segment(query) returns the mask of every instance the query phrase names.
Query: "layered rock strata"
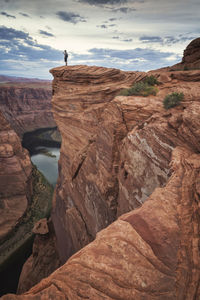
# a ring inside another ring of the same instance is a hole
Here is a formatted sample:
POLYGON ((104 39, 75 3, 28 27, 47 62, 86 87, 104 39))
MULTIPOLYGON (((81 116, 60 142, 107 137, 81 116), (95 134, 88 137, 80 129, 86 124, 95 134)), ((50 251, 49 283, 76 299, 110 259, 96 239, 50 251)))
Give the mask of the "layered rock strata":
POLYGON ((124 72, 114 69, 109 69, 96 67, 78 66, 72 67, 62 67, 54 69, 51 71, 55 78, 53 82, 53 97, 52 101, 54 116, 62 137, 61 153, 59 164, 59 176, 54 199, 52 219, 55 227, 59 251, 62 263, 75 252, 87 244, 94 239, 97 232, 112 222, 116 219, 117 207, 118 185, 116 174, 119 163, 119 146, 127 131, 125 123, 123 120, 123 114, 115 103, 111 103, 115 96, 121 89, 129 86, 134 82, 143 78, 146 73, 134 72, 124 72))
POLYGON ((24 213, 30 200, 32 194, 32 190, 31 173, 32 167, 28 151, 22 148, 20 140, 16 133, 12 130, 10 126, 1 113, 0 114, 0 217, 0 238, 6 235, 11 228, 16 224, 18 220, 24 213))
POLYGON ((52 94, 51 89, 51 82, 47 83, 48 82, 42 83, 44 82, 30 82, 26 83, 22 82, 4 84, 0 82, 0 109, 6 118, 17 133, 21 138, 25 132, 33 131, 40 128, 55 127, 56 125, 53 119, 51 108, 51 98, 52 94))
POLYGON ((63 262, 75 252, 94 239, 97 232, 112 223, 118 216, 142 205, 155 188, 164 186, 170 175, 169 163, 173 149, 177 146, 185 146, 194 151, 198 151, 199 147, 197 110, 199 112, 198 92, 200 75, 198 71, 176 72, 153 72, 160 82, 158 96, 143 97, 139 96, 126 97, 117 95, 120 89, 130 86, 131 84, 144 78, 147 74, 138 72, 123 72, 119 70, 85 66, 58 67, 50 72, 54 75, 53 88, 53 110, 55 118, 63 139, 59 164, 59 177, 55 193, 52 217, 56 232, 60 257, 63 262), (167 112, 163 107, 162 103, 165 95, 174 91, 183 92, 185 97, 182 105, 167 112))
POLYGON ((199 264, 200 260, 199 241, 199 206, 200 192, 199 188, 200 174, 199 152, 200 148, 200 125, 199 116, 200 110, 199 91, 200 71, 190 71, 166 72, 161 70, 152 72, 160 82, 158 96, 141 97, 137 96, 125 97, 117 95, 121 88, 129 87, 133 83, 143 78, 148 74, 136 72, 123 72, 118 70, 83 66, 53 68, 54 81, 53 86, 53 105, 54 115, 62 136, 61 158, 59 164, 59 179, 55 190, 52 216, 56 232, 59 255, 63 262, 68 259, 67 263, 22 296, 8 295, 2 299, 124 299, 161 299, 195 300, 200 298, 200 279, 199 264), (184 92, 184 100, 181 105, 166 111, 163 107, 163 97, 173 92, 184 92), (95 238, 95 240, 70 258, 72 254, 95 238), (118 217, 117 221, 110 224, 118 217))
POLYGON ((158 299, 163 300, 174 299, 187 300, 200 298, 200 290, 199 286, 200 278, 199 263, 200 259, 199 242, 199 212, 200 178, 200 155, 184 147, 176 147, 172 153, 171 164, 171 175, 165 187, 156 189, 142 207, 125 214, 107 228, 98 233, 95 240, 70 258, 67 263, 22 296, 10 295, 3 296, 2 300, 27 299, 67 299, 71 300, 86 299, 102 299, 137 300, 146 299, 151 300, 158 299))

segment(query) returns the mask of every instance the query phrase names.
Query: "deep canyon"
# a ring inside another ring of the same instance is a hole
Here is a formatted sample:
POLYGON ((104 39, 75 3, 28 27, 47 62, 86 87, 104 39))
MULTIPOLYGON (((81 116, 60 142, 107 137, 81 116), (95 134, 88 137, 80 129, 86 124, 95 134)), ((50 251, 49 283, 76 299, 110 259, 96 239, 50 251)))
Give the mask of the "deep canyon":
MULTIPOLYGON (((200 183, 200 94, 200 39, 195 39, 185 50, 182 62, 174 66, 149 72, 126 72, 115 69, 83 65, 58 67, 50 70, 54 77, 53 84, 52 108, 54 119, 62 137, 59 163, 59 175, 54 192, 51 215, 47 230, 37 235, 35 251, 27 263, 22 280, 22 293, 31 286, 30 280, 38 274, 38 269, 34 268, 34 259, 39 257, 40 270, 43 269, 45 278, 22 295, 9 294, 2 297, 3 300, 21 299, 116 299, 125 300, 158 299, 162 300, 173 299, 181 300, 200 299, 200 254, 199 245, 200 217, 199 213, 200 183), (157 95, 145 97, 139 96, 120 96, 118 92, 144 79, 148 75, 154 75, 159 82, 157 95), (180 105, 166 110, 163 106, 163 98, 173 92, 184 93, 184 99, 180 105), (48 277, 45 271, 45 249, 49 249, 51 244, 54 266, 62 265, 48 277)), ((2 216, 9 204, 13 209, 17 204, 9 201, 20 196, 20 215, 24 212, 32 191, 32 181, 29 155, 21 146, 19 139, 2 115, 1 120, 1 184, 5 194, 1 200, 2 216), (8 195, 7 184, 11 169, 13 175, 11 184, 15 184, 14 190, 19 187, 19 193, 8 195), (8 165, 8 176, 3 168, 8 165)), ((12 215, 9 227, 15 222, 12 215)), ((6 227, 2 226, 3 230, 10 230, 6 227)))

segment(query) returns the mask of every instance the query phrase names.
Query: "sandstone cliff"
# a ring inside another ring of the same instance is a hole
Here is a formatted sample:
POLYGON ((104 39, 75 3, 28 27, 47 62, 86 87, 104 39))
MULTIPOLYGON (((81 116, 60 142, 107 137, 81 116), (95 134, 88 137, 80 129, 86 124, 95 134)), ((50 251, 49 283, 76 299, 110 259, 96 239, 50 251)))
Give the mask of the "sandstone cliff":
POLYGON ((123 72, 119 70, 85 66, 58 67, 51 71, 54 76, 53 87, 54 95, 52 100, 54 116, 63 139, 59 164, 59 177, 54 197, 54 202, 52 216, 56 232, 60 256, 63 262, 74 253, 96 237, 96 233, 114 221, 118 216, 140 206, 156 188, 165 185, 170 174, 170 169, 169 165, 173 149, 177 146, 183 146, 195 151, 199 151, 198 122, 196 115, 199 110, 198 93, 200 75, 199 71, 169 72, 154 73, 160 82, 158 96, 143 97, 139 96, 126 97, 117 95, 120 89, 130 85, 134 82, 142 79, 147 74, 138 72, 123 72), (185 96, 183 105, 166 112, 162 103, 165 95, 174 91, 183 92, 185 96))
POLYGON ((132 83, 144 77, 146 73, 134 72, 124 72, 114 69, 109 69, 96 67, 78 66, 72 67, 62 67, 51 70, 54 76, 53 87, 53 97, 52 101, 54 116, 63 140, 60 153, 59 172, 59 176, 54 199, 54 207, 52 216, 58 242, 58 247, 62 262, 65 262, 68 257, 94 239, 97 232, 115 220, 117 215, 117 204, 118 190, 119 186, 117 180, 119 161, 119 149, 120 143, 127 133, 126 125, 123 117, 123 113, 117 105, 112 101, 121 88, 130 86, 132 83))
POLYGON ((52 216, 57 237, 57 244, 60 256, 63 262, 68 259, 67 263, 22 296, 8 295, 2 299, 117 299, 126 300, 157 299, 196 300, 200 298, 200 272, 199 229, 200 165, 199 161, 200 141, 200 123, 199 116, 200 110, 199 91, 200 71, 153 71, 160 82, 158 95, 146 97, 135 96, 127 97, 117 95, 120 89, 144 78, 147 74, 138 72, 123 72, 119 70, 85 66, 57 67, 51 71, 54 75, 53 90, 53 110, 55 119, 62 136, 61 158, 59 164, 59 179, 55 191, 52 216), (165 96, 172 92, 184 92, 184 100, 181 105, 166 111, 162 103, 165 96), (94 239, 94 241, 69 258, 75 252, 94 239), (118 220, 109 226, 118 216, 118 220))
POLYGON ((0 109, 6 118, 17 133, 21 137, 25 132, 32 131, 39 128, 54 127, 56 126, 52 116, 51 107, 51 82, 45 82, 41 81, 35 82, 31 82, 30 80, 27 82, 18 82, 0 83, 0 109))

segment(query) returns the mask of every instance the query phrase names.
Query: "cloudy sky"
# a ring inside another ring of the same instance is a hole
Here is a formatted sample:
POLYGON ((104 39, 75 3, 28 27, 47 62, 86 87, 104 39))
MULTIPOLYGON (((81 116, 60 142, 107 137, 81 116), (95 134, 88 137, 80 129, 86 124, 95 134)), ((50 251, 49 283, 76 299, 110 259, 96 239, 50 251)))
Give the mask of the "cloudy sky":
POLYGON ((171 65, 180 61, 184 49, 191 40, 200 36, 199 18, 200 0, 99 0, 0 0, 0 74, 9 75, 50 79, 49 69, 54 67, 63 65, 63 50, 67 49, 69 56, 68 65, 81 64, 94 65, 118 68, 124 70, 149 70, 171 65))

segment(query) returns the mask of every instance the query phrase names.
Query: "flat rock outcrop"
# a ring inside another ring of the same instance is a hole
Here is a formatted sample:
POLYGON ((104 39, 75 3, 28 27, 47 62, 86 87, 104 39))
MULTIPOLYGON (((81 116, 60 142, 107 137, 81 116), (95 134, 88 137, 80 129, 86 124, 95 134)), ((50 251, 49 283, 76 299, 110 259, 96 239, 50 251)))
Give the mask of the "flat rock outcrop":
POLYGON ((21 138, 25 132, 33 131, 40 128, 55 127, 56 125, 52 115, 51 108, 51 98, 52 94, 51 89, 51 82, 42 81, 32 82, 30 80, 26 82, 16 82, 0 83, 0 109, 13 128, 21 138))
POLYGON ((67 263, 22 296, 8 295, 1 298, 4 300, 25 299, 67 299, 71 300, 86 299, 101 299, 138 300, 145 299, 152 300, 156 299, 165 300, 180 299, 184 300, 199 299, 200 295, 200 290, 199 286, 200 278, 199 263, 200 259, 199 242, 199 210, 200 180, 200 155, 182 147, 177 147, 173 150, 170 164, 171 168, 171 175, 166 186, 155 190, 142 207, 125 214, 107 228, 98 233, 95 240, 70 258, 67 263))
POLYGON ((32 167, 29 155, 27 150, 23 149, 19 138, 15 132, 10 126, 0 111, 0 217, 0 238, 6 235, 9 230, 17 223, 18 219, 22 216, 26 209, 32 193, 32 188, 31 175, 32 167))

